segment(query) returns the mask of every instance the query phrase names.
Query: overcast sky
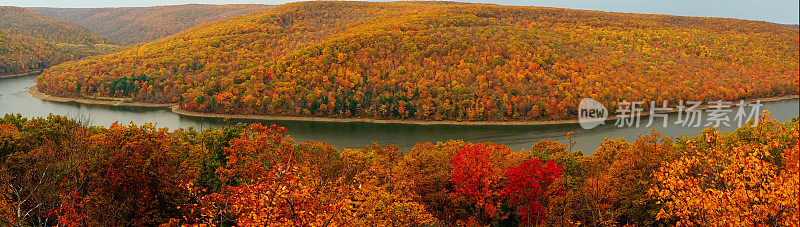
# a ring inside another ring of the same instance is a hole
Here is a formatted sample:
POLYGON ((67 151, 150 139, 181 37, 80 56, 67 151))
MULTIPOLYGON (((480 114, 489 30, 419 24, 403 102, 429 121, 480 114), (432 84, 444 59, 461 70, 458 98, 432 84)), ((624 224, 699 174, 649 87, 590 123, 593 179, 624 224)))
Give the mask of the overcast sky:
MULTIPOLYGON (((567 8, 599 10, 621 12, 650 13, 692 16, 725 17, 766 21, 779 23, 796 24, 800 23, 800 1, 796 0, 458 0, 466 2, 476 2, 509 5, 545 6, 567 8)), ((149 6, 160 5, 170 5, 194 3, 211 4, 230 4, 245 3, 268 4, 280 4, 294 1, 282 0, 1 0, 0 5, 10 5, 28 7, 68 7, 72 8, 101 7, 149 6)))

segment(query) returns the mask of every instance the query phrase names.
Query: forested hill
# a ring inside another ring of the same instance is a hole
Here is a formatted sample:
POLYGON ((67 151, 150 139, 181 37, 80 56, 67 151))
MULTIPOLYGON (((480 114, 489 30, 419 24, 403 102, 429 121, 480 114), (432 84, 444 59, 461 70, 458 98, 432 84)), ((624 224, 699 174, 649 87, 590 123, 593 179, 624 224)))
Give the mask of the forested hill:
POLYGON ((108 53, 117 49, 113 46, 105 45, 103 39, 99 36, 91 33, 85 28, 73 23, 46 16, 17 7, 0 6, 0 76, 11 74, 26 73, 32 71, 46 68, 66 61, 79 59, 88 56, 103 53, 108 53))
POLYGON ((301 2, 282 5, 270 10, 206 24, 131 50, 61 65, 49 69, 38 78, 38 89, 52 95, 75 97, 130 97, 138 101, 162 103, 178 102, 183 109, 200 112, 394 119, 482 121, 524 121, 574 118, 580 98, 591 97, 609 106, 623 100, 671 100, 731 100, 798 94, 798 30, 772 23, 733 19, 634 14, 536 7, 522 7, 444 2, 301 2))
POLYGON ((273 6, 244 4, 230 5, 209 5, 192 4, 186 5, 146 7, 102 8, 29 8, 30 10, 54 17, 75 22, 89 29, 93 32, 102 35, 114 43, 121 45, 127 45, 145 42, 150 42, 202 24, 236 16, 265 10, 273 6))
POLYGON ((6 32, 36 38, 40 38, 52 42, 83 44, 93 44, 102 42, 102 38, 89 32, 86 28, 80 26, 74 23, 39 14, 31 11, 24 8, 8 6, 0 6, 0 30, 6 32))

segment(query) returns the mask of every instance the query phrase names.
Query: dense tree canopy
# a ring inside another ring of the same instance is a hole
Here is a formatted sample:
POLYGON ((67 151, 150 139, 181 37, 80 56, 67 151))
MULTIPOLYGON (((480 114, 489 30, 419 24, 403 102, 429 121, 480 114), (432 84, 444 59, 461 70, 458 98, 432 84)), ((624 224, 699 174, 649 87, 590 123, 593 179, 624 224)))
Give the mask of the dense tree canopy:
POLYGON ((52 95, 75 97, 129 97, 138 101, 161 103, 179 103, 182 109, 199 112, 396 119, 486 121, 519 121, 574 118, 580 98, 591 97, 609 106, 624 100, 671 101, 673 106, 680 100, 730 100, 798 94, 798 30, 772 23, 732 19, 630 14, 549 8, 434 2, 302 2, 282 5, 269 10, 204 25, 131 50, 56 66, 46 71, 38 80, 39 90, 52 95), (133 82, 134 86, 124 92, 113 89, 108 85, 120 80, 130 81, 143 75, 154 80, 133 82))
POLYGON ((119 45, 129 45, 146 42, 151 42, 159 39, 199 25, 240 15, 266 10, 272 6, 267 5, 245 4, 213 5, 189 4, 187 5, 140 7, 103 8, 27 8, 32 11, 57 18, 70 21, 87 28, 92 32, 101 35, 113 43, 119 45))
POLYGON ((320 142, 296 142, 282 126, 254 124, 204 130, 155 128, 152 124, 134 125, 113 124, 109 127, 88 126, 61 116, 27 119, 15 114, 0 118, 0 225, 22 226, 167 225, 253 226, 257 225, 354 226, 487 225, 520 226, 609 225, 796 225, 798 214, 798 120, 780 123, 765 116, 757 125, 748 124, 729 134, 710 129, 695 137, 666 138, 657 132, 643 135, 632 142, 608 138, 592 156, 585 156, 566 145, 551 141, 539 141, 528 150, 514 151, 499 144, 456 141, 417 144, 409 153, 401 153, 396 146, 371 145, 360 149, 339 149, 320 142))
POLYGON ((47 41, 54 42, 80 44, 91 44, 102 43, 103 39, 99 35, 93 34, 83 27, 72 22, 62 20, 36 13, 24 8, 9 6, 0 6, 0 29, 12 33, 43 39, 47 41))
POLYGON ((70 60, 74 60, 93 55, 113 52, 119 48, 103 44, 103 40, 98 36, 91 33, 86 29, 75 24, 35 13, 19 7, 0 6, 0 76, 8 74, 24 73, 36 70, 40 70, 70 60))

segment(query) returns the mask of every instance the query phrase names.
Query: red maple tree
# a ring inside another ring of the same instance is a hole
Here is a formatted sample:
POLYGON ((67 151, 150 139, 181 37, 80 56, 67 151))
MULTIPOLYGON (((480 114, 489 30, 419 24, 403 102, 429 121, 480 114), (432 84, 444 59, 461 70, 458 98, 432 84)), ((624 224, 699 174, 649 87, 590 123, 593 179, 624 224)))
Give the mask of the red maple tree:
POLYGON ((517 207, 517 214, 521 217, 523 225, 537 224, 545 218, 549 190, 548 189, 552 183, 562 175, 563 168, 550 159, 546 161, 536 158, 524 160, 518 167, 509 168, 505 173, 505 177, 509 180, 505 183, 501 194, 504 200, 508 201, 512 205, 517 207))

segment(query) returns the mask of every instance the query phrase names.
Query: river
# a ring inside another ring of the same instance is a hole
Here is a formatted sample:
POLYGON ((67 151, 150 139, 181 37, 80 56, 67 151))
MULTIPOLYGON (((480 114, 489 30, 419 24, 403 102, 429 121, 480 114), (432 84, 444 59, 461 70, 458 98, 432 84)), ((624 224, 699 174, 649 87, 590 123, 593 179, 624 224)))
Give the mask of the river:
MULTIPOLYGON (((239 122, 260 122, 264 124, 275 124, 289 128, 289 134, 298 141, 306 141, 310 140, 326 142, 338 148, 358 148, 376 142, 382 145, 392 144, 397 145, 404 151, 409 151, 417 142, 442 141, 460 139, 473 142, 491 142, 504 144, 515 150, 528 149, 537 141, 549 139, 564 142, 568 132, 574 131, 573 139, 578 142, 573 149, 581 150, 586 154, 591 154, 606 137, 613 138, 623 137, 630 141, 636 138, 639 134, 648 133, 653 129, 672 137, 684 135, 693 136, 699 134, 702 128, 682 127, 673 124, 677 113, 669 114, 667 118, 668 126, 662 128, 662 119, 656 118, 651 128, 643 127, 648 121, 648 117, 642 117, 641 127, 616 127, 613 120, 590 130, 583 129, 577 124, 529 126, 477 126, 455 125, 422 125, 320 122, 240 120, 180 116, 165 108, 111 106, 53 102, 36 99, 28 93, 28 88, 35 85, 36 75, 8 78, 0 78, 0 116, 9 113, 19 113, 26 117, 43 117, 51 113, 75 117, 88 118, 93 125, 107 126, 114 122, 142 124, 146 122, 153 122, 159 127, 167 127, 171 129, 192 127, 199 129, 222 126, 239 122)), ((764 103, 762 109, 770 110, 774 119, 785 121, 797 116, 800 105, 798 99, 764 103)), ((734 126, 719 128, 723 131, 734 130, 734 126)))

